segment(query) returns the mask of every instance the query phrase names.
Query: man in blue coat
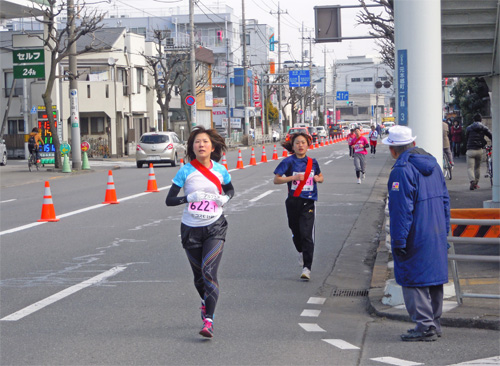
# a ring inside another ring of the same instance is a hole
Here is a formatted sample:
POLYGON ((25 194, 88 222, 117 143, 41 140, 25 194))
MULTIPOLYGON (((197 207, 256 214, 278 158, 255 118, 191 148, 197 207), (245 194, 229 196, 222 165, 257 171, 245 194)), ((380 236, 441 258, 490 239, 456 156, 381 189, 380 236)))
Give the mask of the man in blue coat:
POLYGON ((447 237, 450 227, 450 207, 449 196, 441 169, 434 157, 415 145, 415 139, 410 128, 398 125, 391 128, 388 137, 381 142, 388 145, 392 156, 396 160, 388 181, 391 244, 394 260, 394 270, 396 282, 401 285, 406 308, 411 318, 416 324, 415 328, 400 336, 403 341, 435 341, 441 334, 440 318, 442 313, 443 297, 443 284, 448 283, 447 247, 448 249, 447 237))

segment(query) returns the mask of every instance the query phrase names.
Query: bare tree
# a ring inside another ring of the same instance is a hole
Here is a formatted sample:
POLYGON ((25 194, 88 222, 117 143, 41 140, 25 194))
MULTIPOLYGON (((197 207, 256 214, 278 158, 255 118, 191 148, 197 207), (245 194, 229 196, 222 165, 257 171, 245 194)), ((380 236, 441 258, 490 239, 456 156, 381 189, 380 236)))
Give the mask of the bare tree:
POLYGON ((370 25, 373 30, 368 33, 373 36, 378 37, 376 43, 380 49, 380 53, 382 57, 382 61, 392 69, 394 69, 395 64, 394 47, 394 15, 393 0, 373 0, 371 1, 383 6, 385 9, 376 13, 368 9, 375 9, 373 8, 367 8, 365 0, 359 0, 363 10, 356 17, 358 24, 370 25))
MULTIPOLYGON (((43 24, 45 28, 44 36, 29 34, 42 40, 44 48, 49 50, 50 54, 49 67, 49 74, 46 78, 46 87, 45 91, 42 95, 47 113, 51 130, 56 131, 56 126, 52 112, 52 92, 56 78, 64 77, 56 75, 57 66, 62 60, 70 55, 70 47, 85 36, 89 43, 77 50, 76 55, 103 50, 104 46, 98 47, 99 42, 95 37, 94 32, 102 27, 101 22, 105 14, 98 14, 96 10, 87 12, 85 3, 80 3, 79 9, 75 13, 73 17, 67 15, 67 22, 64 28, 58 29, 58 23, 56 19, 62 13, 66 13, 66 5, 63 1, 58 5, 58 0, 45 0, 44 4, 39 6, 44 15, 38 16, 32 14, 36 21, 43 24), (70 25, 76 20, 72 18, 78 19, 74 32, 70 32, 70 25)), ((53 133, 53 141, 55 148, 55 168, 62 168, 59 137, 57 133, 53 133)), ((78 78, 78 75, 70 75, 70 77, 78 78)))

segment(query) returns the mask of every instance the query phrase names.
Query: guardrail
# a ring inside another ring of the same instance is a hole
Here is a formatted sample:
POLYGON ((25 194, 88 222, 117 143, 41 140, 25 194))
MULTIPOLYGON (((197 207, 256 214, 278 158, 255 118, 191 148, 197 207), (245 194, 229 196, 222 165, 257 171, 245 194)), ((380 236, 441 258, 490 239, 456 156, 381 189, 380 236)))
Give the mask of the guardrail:
MULTIPOLYGON (((448 259, 451 263, 451 270, 453 278, 457 303, 462 305, 463 301, 463 298, 479 298, 500 299, 500 295, 492 294, 466 293, 462 292, 460 285, 460 280, 458 270, 457 261, 491 262, 500 263, 500 256, 488 255, 456 254, 455 251, 455 244, 469 244, 492 245, 500 245, 500 238, 468 237, 460 237, 454 236, 450 230, 450 234, 448 237, 448 241, 450 245, 448 252, 448 259)), ((453 219, 449 220, 452 225, 470 225, 493 226, 500 225, 500 219, 453 219)))
MULTIPOLYGON (((450 263, 451 270, 456 296, 456 300, 459 305, 463 303, 463 298, 479 298, 500 299, 500 295, 494 294, 464 293, 461 289, 457 261, 463 261, 486 262, 500 263, 500 256, 490 255, 455 254, 455 244, 466 244, 489 245, 500 245, 500 238, 490 237, 464 237, 454 236, 451 230, 447 239, 450 246, 448 252, 448 260, 450 263)), ((452 225, 480 226, 495 226, 500 225, 500 219, 456 219, 452 218, 449 223, 452 225)), ((389 251, 391 248, 390 223, 388 205, 388 198, 387 200, 385 210, 386 221, 385 224, 386 237, 385 244, 389 251)))

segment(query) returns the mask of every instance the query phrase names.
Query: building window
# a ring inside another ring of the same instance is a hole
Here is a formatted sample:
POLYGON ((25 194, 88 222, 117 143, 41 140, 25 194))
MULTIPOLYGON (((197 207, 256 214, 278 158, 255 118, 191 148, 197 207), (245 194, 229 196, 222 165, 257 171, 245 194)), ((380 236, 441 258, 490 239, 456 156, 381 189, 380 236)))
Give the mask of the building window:
POLYGON ((361 78, 351 78, 351 82, 361 82, 361 78))
POLYGON ((91 117, 91 134, 104 134, 104 117, 91 117))
POLYGON ((137 92, 138 94, 141 93, 141 85, 145 84, 144 83, 144 71, 142 68, 138 68, 136 69, 137 77, 137 92))
MULTIPOLYGON (((7 99, 8 98, 10 94, 13 80, 13 72, 5 72, 4 75, 4 84, 5 82, 4 89, 5 92, 4 95, 7 99)), ((14 87, 14 92, 13 96, 15 97, 24 95, 23 94, 23 86, 22 79, 16 79, 14 87)))
POLYGON ((246 40, 246 45, 250 45, 250 34, 246 34, 246 38, 245 36, 246 40))
POLYGON ((363 78, 363 81, 366 82, 372 82, 373 80, 373 78, 371 77, 367 77, 363 78))
POLYGON ((123 84, 123 95, 129 95, 128 88, 128 80, 127 73, 126 69, 121 68, 119 69, 118 70, 118 82, 122 82, 123 84))
POLYGON ((380 77, 379 80, 382 81, 387 81, 388 79, 388 77, 380 77))
POLYGON ((80 118, 80 134, 83 135, 88 135, 89 133, 89 127, 88 118, 86 117, 82 117, 84 118, 80 118))
POLYGON ((13 135, 21 133, 24 133, 24 120, 22 119, 9 119, 8 122, 8 133, 9 135, 13 135))
POLYGON ((358 113, 361 114, 368 114, 368 107, 358 107, 358 113))
POLYGON ((91 98, 91 93, 90 84, 88 84, 87 87, 87 98, 91 98))

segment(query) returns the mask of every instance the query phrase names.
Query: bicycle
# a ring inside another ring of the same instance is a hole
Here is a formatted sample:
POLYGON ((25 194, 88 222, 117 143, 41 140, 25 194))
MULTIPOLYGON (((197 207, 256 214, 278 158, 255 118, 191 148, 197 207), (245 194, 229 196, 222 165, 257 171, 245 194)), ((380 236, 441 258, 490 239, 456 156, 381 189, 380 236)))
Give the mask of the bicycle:
POLYGON ((452 179, 452 166, 447 155, 448 154, 443 154, 443 173, 444 177, 450 180, 452 179))
POLYGON ((486 159, 487 173, 485 174, 485 178, 490 178, 490 183, 492 187, 493 185, 493 175, 492 156, 492 147, 490 144, 489 146, 485 146, 486 154, 486 159))
POLYGON ((37 172, 38 171, 41 163, 37 162, 37 157, 36 150, 33 150, 30 154, 28 161, 28 167, 30 172, 32 171, 32 167, 36 167, 37 172))

